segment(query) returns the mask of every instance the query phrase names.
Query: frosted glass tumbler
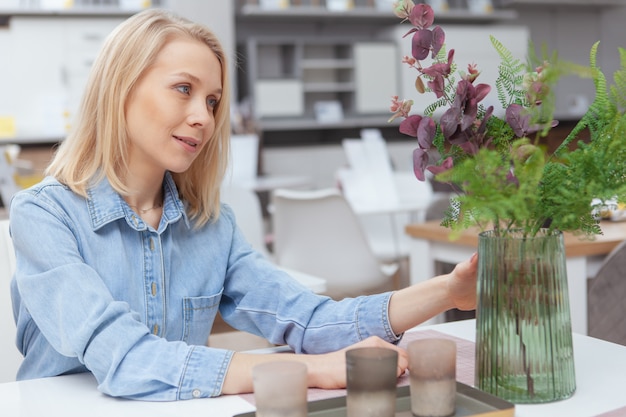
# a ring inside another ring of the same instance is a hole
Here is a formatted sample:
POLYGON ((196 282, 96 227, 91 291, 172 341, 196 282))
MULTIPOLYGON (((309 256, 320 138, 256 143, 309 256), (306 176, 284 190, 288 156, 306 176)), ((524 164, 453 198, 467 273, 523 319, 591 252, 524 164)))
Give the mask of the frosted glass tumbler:
POLYGON ((456 343, 452 340, 440 338, 430 338, 412 341, 408 346, 411 406, 412 414, 416 417, 447 417, 455 414, 456 400, 456 343))
POLYGON ((346 398, 347 417, 395 417, 398 353, 394 350, 386 348, 367 347, 365 348, 357 348, 346 351, 347 400, 346 398))
POLYGON ((305 364, 292 361, 274 361, 255 366, 252 371, 254 395, 256 406, 256 417, 307 417, 307 368, 305 364))

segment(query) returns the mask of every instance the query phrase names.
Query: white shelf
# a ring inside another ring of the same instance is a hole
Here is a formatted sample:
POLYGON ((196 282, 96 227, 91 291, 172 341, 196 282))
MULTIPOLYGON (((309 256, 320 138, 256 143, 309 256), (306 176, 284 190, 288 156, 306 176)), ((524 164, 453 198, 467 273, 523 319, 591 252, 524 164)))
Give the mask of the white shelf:
POLYGON ((115 7, 103 7, 79 7, 55 10, 51 9, 28 8, 18 9, 4 9, 0 8, 0 16, 50 17, 56 16, 59 17, 97 17, 101 16, 106 17, 128 17, 140 11, 141 10, 125 10, 115 7))
POLYGON ((349 59, 303 59, 301 63, 302 69, 349 69, 353 68, 354 64, 353 60, 349 59))
POLYGON ((41 136, 24 136, 12 137, 10 138, 6 137, 0 138, 0 145, 9 144, 25 145, 48 144, 58 143, 64 140, 64 137, 56 136, 49 136, 43 135, 41 136))
POLYGON ((507 6, 523 6, 527 5, 532 6, 574 6, 599 7, 626 6, 626 2, 623 0, 504 0, 503 3, 507 6))
POLYGON ((318 93, 327 92, 351 92, 355 89, 354 83, 350 82, 308 82, 304 81, 304 92, 309 93, 320 92, 318 93))
MULTIPOLYGON (((369 20, 384 21, 400 23, 400 19, 391 12, 381 11, 374 8, 359 7, 346 11, 332 11, 323 7, 305 6, 294 6, 283 9, 275 10, 264 9, 258 6, 252 5, 244 5, 238 13, 237 18, 241 20, 252 20, 267 21, 282 18, 292 21, 297 20, 315 21, 324 20, 357 20, 362 21, 369 20)), ((436 23, 445 22, 492 22, 504 20, 512 20, 518 17, 515 10, 497 10, 491 13, 473 13, 465 9, 452 9, 445 13, 439 13, 436 17, 436 23)))
POLYGON ((340 121, 332 123, 321 123, 312 118, 285 118, 261 119, 258 123, 261 130, 276 131, 305 130, 314 129, 337 129, 360 128, 365 125, 378 126, 382 127, 387 126, 395 126, 386 122, 392 114, 390 113, 366 116, 346 116, 340 121))

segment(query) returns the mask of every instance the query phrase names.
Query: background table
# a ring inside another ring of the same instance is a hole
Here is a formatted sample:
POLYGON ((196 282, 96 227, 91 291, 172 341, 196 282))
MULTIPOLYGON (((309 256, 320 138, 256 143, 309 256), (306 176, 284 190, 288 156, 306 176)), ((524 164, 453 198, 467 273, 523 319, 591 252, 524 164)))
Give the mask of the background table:
MULTIPOLYGON (((564 233, 564 239, 573 331, 582 334, 587 334, 587 294, 588 278, 593 278, 604 257, 621 242, 626 239, 626 222, 602 222, 601 227, 604 234, 596 236, 593 240, 576 236, 569 233, 564 233)), ((464 230, 456 239, 450 239, 451 230, 440 225, 440 221, 431 221, 423 223, 408 225, 405 229, 410 238, 409 251, 410 280, 412 284, 426 280, 434 276, 436 272, 435 264, 437 261, 455 264, 467 259, 477 250, 479 230, 473 229, 464 230)), ((435 323, 442 320, 435 318, 430 323, 435 323)))

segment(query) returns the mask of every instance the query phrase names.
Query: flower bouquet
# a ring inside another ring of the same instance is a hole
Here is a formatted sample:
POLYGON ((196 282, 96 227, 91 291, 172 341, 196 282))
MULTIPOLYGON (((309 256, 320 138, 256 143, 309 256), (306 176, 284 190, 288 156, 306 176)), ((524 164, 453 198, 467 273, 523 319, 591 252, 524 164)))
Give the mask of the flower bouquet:
POLYGON ((621 65, 610 88, 596 61, 598 43, 592 47, 589 67, 561 61, 556 53, 539 57, 530 50, 527 64, 513 57, 504 45, 492 37, 491 42, 501 59, 495 84, 502 112, 495 112, 493 106, 484 106, 483 101, 493 87, 480 81, 480 70, 477 64, 469 64, 466 71, 457 71, 454 49, 446 50, 444 29, 434 24, 434 13, 430 6, 403 0, 394 4, 395 14, 412 25, 405 36, 412 36, 411 55, 403 57, 403 62, 416 70, 415 88, 419 94, 433 94, 433 102, 420 114, 411 113, 413 100, 393 97, 391 120, 400 119, 399 131, 418 140, 413 155, 415 176, 424 182, 428 170, 439 181, 450 183, 458 192, 441 222, 455 232, 474 225, 480 229, 476 324, 476 387, 517 403, 533 403, 560 400, 572 395, 576 389, 566 268, 562 231, 589 236, 601 233, 597 215, 605 201, 626 201, 626 50, 620 48, 621 65), (554 85, 563 76, 572 74, 592 79, 597 95, 585 114, 553 153, 548 153, 542 140, 558 122, 553 119, 554 85), (590 140, 580 140, 579 135, 586 130, 590 140), (444 110, 439 117, 434 117, 437 109, 444 110))

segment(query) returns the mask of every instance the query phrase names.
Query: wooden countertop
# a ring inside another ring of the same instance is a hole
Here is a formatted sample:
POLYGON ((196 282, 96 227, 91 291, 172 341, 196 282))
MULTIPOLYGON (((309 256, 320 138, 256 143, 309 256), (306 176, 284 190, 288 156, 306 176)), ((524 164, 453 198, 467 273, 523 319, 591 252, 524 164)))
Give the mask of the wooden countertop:
MULTIPOLYGON (((576 236, 570 233, 564 233, 564 239, 566 256, 572 257, 577 256, 606 255, 620 243, 626 239, 626 222, 619 222, 601 221, 602 235, 597 235, 590 238, 576 236)), ((437 242, 447 242, 464 246, 477 247, 479 230, 475 228, 468 229, 460 233, 455 239, 450 238, 451 230, 440 225, 440 221, 436 220, 423 223, 406 225, 405 232, 411 237, 425 239, 437 242)))

